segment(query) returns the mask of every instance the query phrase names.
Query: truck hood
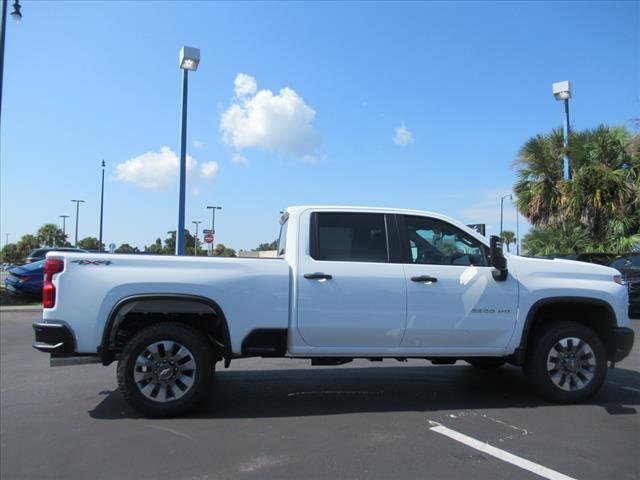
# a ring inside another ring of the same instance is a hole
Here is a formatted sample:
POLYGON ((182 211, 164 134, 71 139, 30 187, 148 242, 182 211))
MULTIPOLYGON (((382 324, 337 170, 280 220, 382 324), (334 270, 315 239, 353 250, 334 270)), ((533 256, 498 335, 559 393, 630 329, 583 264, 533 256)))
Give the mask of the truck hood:
POLYGON ((598 280, 602 279, 611 280, 613 276, 621 274, 618 270, 605 266, 589 263, 571 260, 559 259, 550 259, 525 257, 506 254, 508 269, 518 276, 542 276, 552 278, 568 278, 591 279, 598 280))

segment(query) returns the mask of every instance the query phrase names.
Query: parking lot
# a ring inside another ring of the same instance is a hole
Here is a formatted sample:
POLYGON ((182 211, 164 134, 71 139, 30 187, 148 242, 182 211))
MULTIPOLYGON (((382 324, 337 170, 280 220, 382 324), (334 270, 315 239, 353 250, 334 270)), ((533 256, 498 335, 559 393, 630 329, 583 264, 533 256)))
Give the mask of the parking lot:
MULTIPOLYGON (((338 367, 309 367, 309 360, 247 359, 232 362, 230 370, 219 370, 208 401, 188 418, 160 420, 143 419, 128 407, 116 389, 115 368, 96 365, 50 368, 47 356, 32 349, 32 322, 39 318, 39 312, 5 312, 1 312, 1 388, 1 478, 294 478, 418 478, 527 479, 531 478, 636 479, 640 474, 640 415, 640 350, 637 345, 631 355, 609 372, 606 384, 597 396, 584 405, 560 406, 542 401, 529 391, 519 368, 505 367, 495 372, 479 371, 462 363, 452 366, 433 366, 423 361, 370 363, 364 360, 338 367)), ((638 336, 640 320, 633 324, 638 336)))

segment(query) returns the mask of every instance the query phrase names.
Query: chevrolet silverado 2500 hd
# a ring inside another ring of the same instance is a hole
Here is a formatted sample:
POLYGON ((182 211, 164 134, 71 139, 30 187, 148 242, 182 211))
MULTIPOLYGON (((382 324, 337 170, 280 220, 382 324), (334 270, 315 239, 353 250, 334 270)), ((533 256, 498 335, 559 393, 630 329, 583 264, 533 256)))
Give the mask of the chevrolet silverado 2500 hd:
POLYGON ((593 395, 603 384, 608 365, 628 356, 634 340, 627 313, 628 293, 616 269, 573 261, 526 258, 504 254, 497 237, 488 239, 454 220, 435 213, 397 209, 309 206, 288 208, 282 217, 277 258, 259 259, 48 252, 43 290, 43 320, 34 324, 36 349, 51 354, 51 365, 118 361, 117 378, 120 390, 133 407, 150 416, 178 415, 187 411, 207 392, 217 361, 227 366, 233 358, 254 356, 308 358, 316 365, 338 365, 356 358, 423 358, 436 363, 453 363, 460 359, 480 368, 496 368, 507 362, 522 366, 534 389, 550 400, 576 403, 593 395))

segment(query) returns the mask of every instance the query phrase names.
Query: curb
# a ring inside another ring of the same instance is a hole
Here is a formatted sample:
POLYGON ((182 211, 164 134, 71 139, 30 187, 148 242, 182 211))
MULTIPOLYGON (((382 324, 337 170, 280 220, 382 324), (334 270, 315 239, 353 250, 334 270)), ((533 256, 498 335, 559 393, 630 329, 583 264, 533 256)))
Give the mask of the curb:
POLYGON ((0 306, 0 312, 32 312, 41 311, 42 307, 39 305, 19 305, 17 306, 0 306))

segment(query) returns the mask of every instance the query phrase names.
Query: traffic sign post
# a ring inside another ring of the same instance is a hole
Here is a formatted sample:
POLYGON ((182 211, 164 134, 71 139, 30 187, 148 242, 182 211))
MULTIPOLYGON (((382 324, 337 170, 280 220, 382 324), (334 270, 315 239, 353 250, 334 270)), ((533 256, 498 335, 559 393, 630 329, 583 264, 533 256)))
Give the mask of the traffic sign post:
POLYGON ((205 242, 209 244, 212 244, 214 240, 214 235, 211 233, 206 233, 204 237, 205 242))

